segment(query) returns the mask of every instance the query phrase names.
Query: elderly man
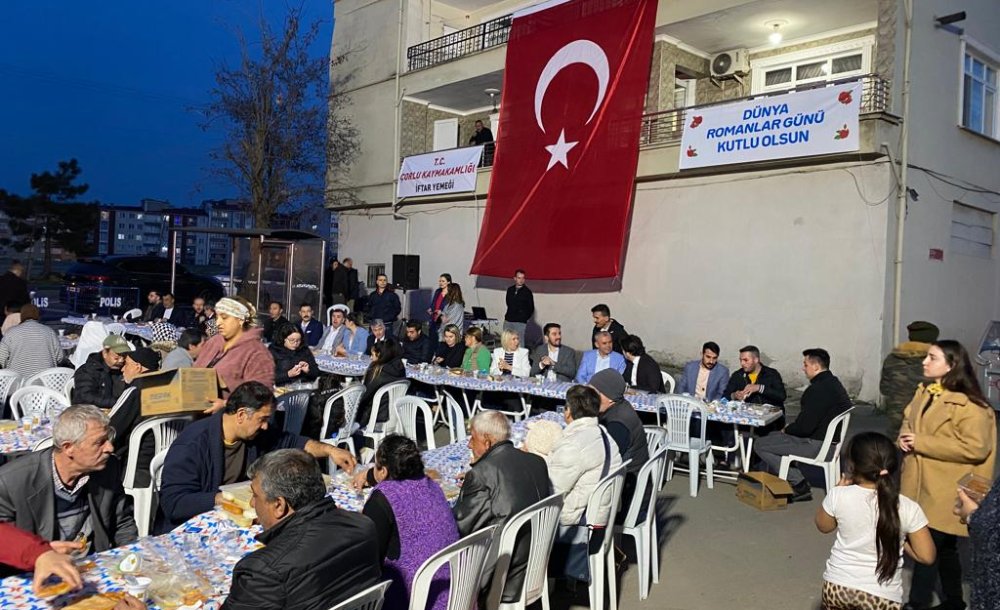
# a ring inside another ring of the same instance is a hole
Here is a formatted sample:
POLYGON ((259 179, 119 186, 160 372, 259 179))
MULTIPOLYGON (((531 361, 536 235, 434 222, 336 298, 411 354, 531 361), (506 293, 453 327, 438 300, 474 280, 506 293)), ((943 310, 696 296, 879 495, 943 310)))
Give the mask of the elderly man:
MULTIPOLYGON (((150 348, 141 347, 126 354, 122 372, 122 377, 127 386, 122 395, 121 403, 110 415, 110 423, 115 432, 114 453, 123 465, 128 465, 131 433, 143 419, 141 401, 142 389, 150 383, 150 379, 138 377, 146 373, 159 370, 160 366, 160 358, 158 353, 150 348)), ((137 458, 136 487, 149 487, 149 465, 155 454, 155 443, 151 434, 147 434, 142 441, 137 458)))
POLYGON ((313 318, 313 309, 311 305, 307 303, 300 304, 299 313, 300 320, 299 325, 304 341, 310 348, 315 347, 319 344, 323 334, 323 324, 313 318))
MULTIPOLYGON (((471 419, 471 435, 468 442, 473 458, 471 469, 466 473, 460 494, 454 510, 460 534, 465 536, 488 526, 504 524, 511 516, 552 494, 545 460, 534 454, 518 450, 510 441, 510 422, 502 413, 486 410, 471 419)), ((523 583, 528 551, 526 545, 516 544, 512 556, 512 562, 502 598, 506 602, 513 601, 519 593, 523 583)))
POLYGON ((311 455, 296 449, 280 449, 262 456, 251 465, 247 473, 251 481, 252 505, 264 530, 256 539, 266 546, 244 557, 235 566, 229 595, 222 610, 239 610, 255 608, 330 608, 382 580, 374 522, 361 514, 340 509, 326 494, 326 486, 318 466, 311 455))
POLYGON ((121 484, 120 464, 113 454, 114 433, 104 412, 93 405, 74 405, 62 411, 53 428, 53 448, 31 453, 0 468, 0 522, 9 521, 21 529, 52 541, 76 541, 80 550, 100 552, 135 541, 137 534, 131 498, 125 494, 121 484))
MULTIPOLYGON (((768 404, 780 407, 783 412, 786 392, 780 373, 775 369, 763 365, 760 361, 760 350, 755 346, 749 345, 740 349, 740 369, 732 374, 724 392, 724 396, 732 400, 736 400, 754 404, 768 404)), ((783 416, 768 429, 780 429, 785 425, 783 416)))
POLYGON ((621 353, 621 340, 629 334, 621 323, 611 317, 610 310, 607 304, 598 304, 591 309, 594 325, 592 333, 592 341, 596 340, 598 333, 603 332, 610 333, 612 338, 614 351, 621 353))
POLYGON ((166 370, 192 367, 200 352, 205 340, 205 335, 200 329, 194 328, 186 328, 181 334, 177 341, 177 347, 167 353, 162 362, 162 369, 166 370))
POLYGON ((378 274, 376 281, 376 290, 369 295, 365 311, 366 319, 380 319, 385 323, 387 335, 392 336, 393 332, 392 326, 397 319, 401 312, 401 305, 399 297, 388 286, 388 277, 384 274, 378 274))
POLYGON ((29 377, 46 369, 58 366, 64 357, 58 336, 55 331, 39 322, 40 312, 34 304, 23 305, 20 311, 22 322, 8 331, 0 341, 0 367, 13 371, 24 377, 29 377))
MULTIPOLYGON (((787 455, 815 455, 822 446, 827 429, 832 420, 852 406, 851 400, 839 379, 829 371, 830 355, 825 349, 814 348, 803 351, 803 361, 802 370, 811 383, 801 397, 801 411, 798 417, 781 432, 776 432, 756 440, 753 450, 774 474, 778 474, 782 456, 787 455)), ((794 464, 789 470, 787 479, 793 490, 792 503, 811 500, 811 486, 794 464)))
POLYGON ((149 322, 158 320, 162 318, 165 308, 162 302, 162 298, 160 292, 156 290, 150 290, 147 296, 148 305, 143 315, 143 321, 149 322))
POLYGON ((623 461, 631 461, 627 467, 621 505, 623 510, 627 510, 635 488, 638 470, 649 460, 648 443, 644 427, 632 405, 625 400, 624 393, 626 388, 624 379, 621 374, 608 368, 595 374, 590 381, 590 385, 600 394, 601 402, 599 420, 614 440, 623 461))
POLYGON ((372 348, 375 344, 384 342, 387 337, 387 327, 383 320, 377 318, 370 321, 370 332, 366 339, 364 354, 370 356, 372 352, 372 348))
POLYGON ((595 349, 584 352, 575 377, 575 383, 587 384, 596 373, 608 369, 616 371, 619 375, 623 374, 626 367, 625 357, 619 352, 613 350, 613 339, 611 333, 604 331, 600 331, 594 337, 594 345, 595 349))
POLYGON ((406 323, 406 338, 401 342, 402 348, 402 356, 409 364, 430 363, 434 354, 435 342, 423 333, 422 325, 419 321, 411 320, 406 323))
POLYGON ((707 341, 703 346, 700 360, 692 360, 685 365, 682 377, 675 391, 679 394, 688 394, 709 402, 721 399, 724 395, 725 388, 729 379, 729 370, 725 366, 718 363, 720 351, 718 344, 712 341, 707 341))
POLYGON ((533 377, 540 374, 545 376, 548 381, 572 382, 578 370, 578 355, 572 348, 562 345, 561 336, 561 326, 556 323, 548 323, 543 327, 544 342, 535 349, 532 354, 532 367, 530 373, 533 377))
POLYGON ((172 528, 193 516, 212 509, 221 499, 220 486, 247 480, 246 468, 260 456, 279 448, 300 448, 317 458, 331 457, 344 471, 354 471, 355 458, 347 451, 297 435, 268 429, 274 409, 274 396, 269 388, 258 382, 250 381, 239 386, 230 395, 223 410, 187 426, 171 446, 164 462, 160 500, 164 515, 172 528))
POLYGON ((126 382, 122 378, 121 370, 125 362, 125 355, 132 349, 121 335, 107 335, 102 344, 102 350, 91 354, 87 359, 73 374, 74 384, 72 395, 73 403, 90 404, 107 409, 111 408, 125 389, 126 382))
POLYGON ((319 345, 321 350, 325 353, 335 354, 339 346, 343 344, 346 335, 345 324, 346 316, 350 313, 350 309, 345 305, 341 303, 332 306, 333 308, 330 314, 330 324, 324 333, 319 345))

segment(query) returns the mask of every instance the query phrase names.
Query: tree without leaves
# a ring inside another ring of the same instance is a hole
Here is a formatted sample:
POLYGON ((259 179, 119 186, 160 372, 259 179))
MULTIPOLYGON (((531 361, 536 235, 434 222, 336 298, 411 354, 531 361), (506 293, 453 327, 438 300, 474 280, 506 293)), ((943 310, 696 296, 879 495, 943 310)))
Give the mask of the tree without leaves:
MULTIPOLYGON (((341 122, 335 117, 328 118, 327 98, 328 62, 326 58, 312 58, 307 51, 319 32, 319 21, 303 27, 300 22, 300 11, 292 9, 286 18, 280 33, 274 31, 262 18, 260 22, 260 52, 256 58, 245 38, 240 32, 241 60, 238 68, 221 67, 216 74, 216 85, 212 93, 214 100, 208 107, 206 127, 216 122, 224 122, 226 133, 225 142, 212 156, 218 163, 213 170, 238 187, 250 203, 257 227, 269 227, 272 214, 322 202, 324 171, 328 162, 327 126, 329 122, 341 122)), ((351 162, 343 154, 335 158, 337 163, 351 162)))
POLYGON ((93 229, 97 222, 99 211, 96 203, 81 203, 76 200, 90 188, 87 184, 73 184, 82 172, 76 159, 59 162, 57 171, 53 173, 32 174, 30 184, 33 194, 25 197, 0 190, 0 208, 6 213, 13 238, 3 240, 3 244, 22 252, 34 247, 38 241, 42 241, 44 250, 43 275, 47 277, 52 270, 52 249, 55 244, 65 250, 81 255, 92 254, 94 244, 91 239, 93 229))

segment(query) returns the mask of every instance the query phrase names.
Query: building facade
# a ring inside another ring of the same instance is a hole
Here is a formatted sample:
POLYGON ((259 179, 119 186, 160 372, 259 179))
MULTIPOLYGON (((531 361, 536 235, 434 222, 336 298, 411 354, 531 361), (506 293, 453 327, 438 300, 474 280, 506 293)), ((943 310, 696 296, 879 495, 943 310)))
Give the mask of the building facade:
MULTIPOLYGON (((996 94, 1000 54, 1000 6, 990 0, 968 0, 965 20, 943 29, 935 18, 956 12, 946 0, 915 1, 908 21, 906 0, 803 0, 781 3, 729 0, 704 3, 659 1, 630 231, 622 276, 611 281, 534 282, 537 324, 559 321, 567 345, 588 349, 591 305, 602 303, 659 358, 677 364, 697 356, 703 341, 716 340, 732 369, 740 346, 755 343, 792 386, 802 386, 801 350, 818 345, 831 351, 834 371, 860 400, 877 400, 880 363, 912 319, 930 320, 974 351, 988 322, 996 318, 1000 271, 994 245, 1000 200, 1000 99, 996 94), (686 117, 696 108, 855 80, 862 82, 859 152, 679 170, 680 142, 686 117), (722 52, 737 60, 737 74, 713 74, 712 62, 722 52)), ((431 287, 445 271, 464 286, 467 303, 484 306, 492 316, 503 317, 505 279, 470 276, 491 176, 490 167, 479 169, 476 194, 394 200, 394 185, 400 157, 465 144, 477 119, 498 130, 494 90, 501 90, 511 14, 532 2, 339 0, 333 5, 338 28, 331 51, 331 81, 345 82, 335 94, 345 97, 346 114, 362 134, 362 154, 347 175, 328 180, 340 219, 340 251, 360 268, 391 267, 392 254, 420 254, 421 285, 431 287), (365 47, 400 51, 366 54, 365 47)))

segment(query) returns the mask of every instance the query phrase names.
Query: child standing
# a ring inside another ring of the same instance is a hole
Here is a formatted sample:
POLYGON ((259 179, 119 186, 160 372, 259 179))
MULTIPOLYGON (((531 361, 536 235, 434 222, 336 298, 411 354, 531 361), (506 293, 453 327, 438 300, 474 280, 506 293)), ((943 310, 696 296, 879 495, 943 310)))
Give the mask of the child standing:
POLYGON ((847 447, 848 473, 827 495, 815 518, 817 528, 824 533, 837 532, 837 537, 826 565, 821 607, 825 610, 899 610, 902 606, 902 576, 899 570, 904 549, 916 561, 927 564, 933 563, 936 552, 923 511, 913 500, 899 494, 899 460, 895 445, 890 439, 880 433, 870 432, 855 436, 847 447))

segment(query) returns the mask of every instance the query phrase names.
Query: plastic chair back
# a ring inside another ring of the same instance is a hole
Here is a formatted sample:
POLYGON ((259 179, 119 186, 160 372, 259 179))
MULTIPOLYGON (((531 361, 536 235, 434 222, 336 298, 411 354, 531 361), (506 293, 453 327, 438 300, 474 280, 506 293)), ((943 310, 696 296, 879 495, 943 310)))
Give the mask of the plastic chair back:
POLYGON ((661 473, 666 464, 667 454, 667 449, 663 447, 654 453, 650 459, 641 467, 637 475, 636 486, 632 500, 622 524, 624 527, 631 528, 637 527, 640 523, 640 515, 647 519, 654 515, 657 496, 657 489, 661 473), (647 489, 651 489, 647 501, 646 512, 642 513, 644 497, 647 489))
POLYGON ((130 435, 128 458, 123 479, 123 488, 128 489, 135 488, 135 479, 137 472, 137 463, 143 436, 151 432, 154 436, 154 455, 166 451, 177 437, 183 428, 192 421, 193 416, 165 416, 152 418, 141 422, 134 427, 130 435))
POLYGON ((26 379, 22 386, 40 386, 52 389, 58 392, 63 392, 67 383, 73 376, 75 372, 74 369, 65 367, 53 367, 42 371, 26 379))
POLYGON ((115 322, 105 324, 105 328, 108 334, 112 334, 121 336, 125 335, 126 330, 125 326, 121 323, 115 322))
POLYGON ((21 387, 13 393, 10 400, 10 404, 14 419, 31 416, 36 416, 53 420, 70 404, 66 396, 59 391, 38 385, 21 387))
POLYGON ((67 399, 72 405, 72 393, 75 386, 75 377, 71 376, 65 384, 63 388, 63 392, 67 399))
POLYGON ((154 492, 158 492, 161 486, 162 470, 168 451, 166 449, 157 453, 150 462, 150 471, 152 488, 154 492))
POLYGON ((834 461, 838 459, 844 443, 843 443, 849 424, 851 413, 855 408, 852 406, 836 417, 830 422, 826 431, 822 445, 815 459, 818 461, 822 461, 826 460, 832 444, 836 444, 833 455, 830 457, 830 461, 834 461))
POLYGON ((420 566, 414 576, 411 587, 410 610, 425 610, 433 578, 443 565, 448 564, 450 569, 450 584, 447 610, 467 610, 475 608, 482 577, 494 538, 500 528, 499 524, 479 530, 461 539, 430 557, 420 566))
POLYGON ((0 369, 0 409, 5 405, 9 396, 20 387, 22 378, 18 373, 8 370, 0 369))
POLYGON ((125 388, 123 392, 115 402, 108 414, 110 418, 114 416, 123 405, 127 402, 129 397, 133 392, 138 391, 135 387, 130 386, 125 388))
POLYGON ((547 595, 547 574, 549 558, 559 523, 559 518, 563 503, 563 495, 558 493, 544 499, 512 516, 503 527, 498 539, 497 550, 497 560, 490 589, 490 598, 487 604, 488 609, 501 607, 501 600, 516 540, 524 526, 530 524, 530 538, 525 540, 529 545, 528 560, 525 570, 525 576, 519 599, 513 603, 517 607, 524 608, 547 595))
POLYGON ((673 393, 676 385, 676 381, 672 375, 664 371, 661 371, 661 374, 666 393, 671 394, 673 393))
POLYGON ((447 422, 449 427, 450 443, 459 442, 467 438, 465 411, 461 405, 447 392, 440 392, 442 408, 446 409, 447 422))
MULTIPOLYGON (((702 403, 696 399, 690 397, 678 395, 668 395, 660 398, 657 402, 658 410, 666 411, 667 417, 666 427, 667 433, 665 446, 671 449, 688 451, 691 447, 689 428, 692 415, 695 411, 702 413, 702 403)), ((701 429, 699 439, 704 443, 706 436, 706 430, 707 418, 702 415, 701 420, 701 429)))
POLYGON ((414 396, 403 396, 394 402, 392 407, 396 412, 397 425, 402 434, 417 442, 418 438, 417 431, 417 413, 422 414, 428 451, 436 448, 433 425, 434 418, 429 405, 424 399, 414 396))
POLYGON ((123 320, 130 321, 138 320, 142 318, 143 314, 142 310, 138 308, 134 308, 126 312, 123 316, 123 320))
POLYGON ((104 339, 108 336, 109 332, 101 321, 88 321, 83 325, 77 345, 73 353, 70 357, 70 362, 77 368, 84 364, 90 355, 101 350, 103 346, 104 339))
POLYGON ((331 608, 330 610, 379 610, 383 607, 385 593, 392 581, 385 581, 364 590, 331 608))
POLYGON ((313 390, 298 390, 285 393, 279 397, 276 402, 276 411, 283 411, 285 415, 284 420, 284 426, 283 431, 300 435, 308 408, 310 398, 313 394, 313 390))
POLYGON ((395 410, 393 407, 396 401, 405 396, 410 384, 409 380, 401 380, 387 384, 378 390, 373 396, 370 419, 367 423, 365 432, 367 436, 375 433, 378 424, 377 419, 383 397, 388 396, 389 406, 389 420, 384 423, 383 433, 386 434, 395 431, 398 424, 395 418, 395 410))
POLYGON ((328 439, 328 425, 334 404, 340 399, 344 404, 344 426, 338 430, 337 438, 350 438, 355 421, 359 402, 364 390, 364 386, 360 384, 355 384, 346 387, 328 398, 324 407, 320 439, 328 439))
MULTIPOLYGON (((610 471, 607 476, 600 480, 588 500, 585 516, 586 522, 592 529, 605 527, 612 523, 619 509, 626 469, 631 460, 628 460, 616 468, 610 471)), ((602 545, 603 550, 610 545, 612 536, 606 536, 602 545)))
POLYGON ((646 425, 644 428, 646 435, 649 455, 653 455, 661 446, 664 446, 667 436, 667 431, 663 428, 659 426, 646 425))

